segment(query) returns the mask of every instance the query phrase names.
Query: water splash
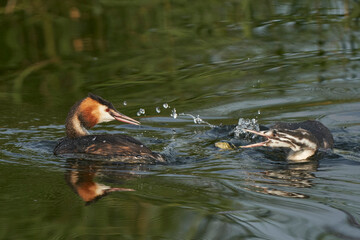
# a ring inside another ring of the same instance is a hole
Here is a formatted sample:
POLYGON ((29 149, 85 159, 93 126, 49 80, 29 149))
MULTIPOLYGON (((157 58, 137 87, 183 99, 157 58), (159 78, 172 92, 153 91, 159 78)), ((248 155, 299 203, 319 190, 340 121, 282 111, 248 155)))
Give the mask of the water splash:
POLYGON ((236 138, 237 137, 250 137, 250 136, 255 137, 257 137, 250 133, 245 131, 244 129, 259 131, 260 129, 259 125, 256 119, 249 119, 239 118, 238 124, 233 131, 236 138))
POLYGON ((197 124, 205 124, 212 128, 216 127, 216 126, 209 123, 201 119, 199 115, 196 116, 196 117, 190 114, 182 113, 180 113, 179 116, 188 116, 192 118, 193 118, 194 123, 197 124))
POLYGON ((198 114, 195 119, 194 117, 194 123, 196 124, 200 124, 204 122, 200 117, 198 114))
POLYGON ((173 108, 172 112, 170 116, 172 116, 175 120, 178 116, 178 115, 175 108, 173 108))
MULTIPOLYGON (((238 123, 238 125, 230 132, 234 134, 235 138, 236 137, 252 138, 257 137, 244 130, 246 129, 258 131, 260 129, 256 119, 249 119, 239 118, 238 123)), ((176 108, 172 108, 170 116, 175 119, 176 119, 180 116, 185 116, 190 117, 192 118, 194 123, 197 124, 203 124, 208 126, 211 128, 215 128, 219 126, 217 126, 205 121, 198 115, 195 116, 191 114, 183 113, 178 114, 176 108)), ((145 109, 142 108, 141 107, 137 113, 137 117, 145 114, 145 109)), ((162 106, 165 110, 166 109, 170 108, 169 104, 164 102, 162 106)), ((155 109, 157 113, 161 113, 161 107, 157 106, 155 109)), ((261 114, 260 110, 258 110, 258 114, 261 114)), ((124 106, 126 104, 125 100, 124 102, 124 106)))
POLYGON ((137 113, 137 116, 140 116, 145 114, 145 109, 142 108, 141 107, 137 113))
MULTIPOLYGON (((175 119, 176 119, 180 116, 187 116, 192 118, 195 124, 204 124, 212 128, 215 128, 216 126, 209 123, 200 118, 200 117, 198 114, 195 118, 195 116, 191 114, 183 113, 178 114, 176 108, 172 108, 170 116, 175 119)), ((167 103, 163 103, 163 108, 166 109, 170 108, 170 105, 167 103)), ((161 112, 161 108, 160 107, 156 107, 156 112, 159 113, 161 112)))

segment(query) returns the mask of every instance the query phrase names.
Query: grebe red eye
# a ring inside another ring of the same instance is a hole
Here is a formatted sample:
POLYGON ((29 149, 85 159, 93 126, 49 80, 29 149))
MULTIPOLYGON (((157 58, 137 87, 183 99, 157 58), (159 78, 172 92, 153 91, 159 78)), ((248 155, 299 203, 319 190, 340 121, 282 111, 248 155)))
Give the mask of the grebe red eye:
POLYGON ((108 108, 107 107, 106 112, 109 112, 111 110, 108 108))

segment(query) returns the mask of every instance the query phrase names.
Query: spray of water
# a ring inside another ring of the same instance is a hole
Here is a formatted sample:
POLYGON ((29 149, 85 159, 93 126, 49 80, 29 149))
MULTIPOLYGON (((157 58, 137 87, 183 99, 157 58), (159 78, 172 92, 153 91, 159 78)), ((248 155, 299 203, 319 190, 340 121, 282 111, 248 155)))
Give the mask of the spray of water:
MULTIPOLYGON (((237 126, 232 130, 231 134, 232 133, 237 137, 243 137, 247 138, 253 136, 253 135, 246 131, 244 130, 247 129, 252 130, 259 131, 259 125, 256 119, 249 119, 239 118, 237 126)), ((199 115, 194 116, 194 115, 186 113, 177 113, 177 112, 176 108, 172 108, 170 116, 175 119, 176 119, 180 116, 184 116, 192 118, 195 124, 203 124, 208 126, 211 128, 219 127, 201 119, 199 115)), ((137 111, 137 116, 145 115, 145 109, 141 108, 137 111)), ((169 109, 170 107, 168 103, 163 103, 162 106, 165 109, 169 109)), ((159 113, 161 112, 161 107, 157 106, 155 109, 156 112, 159 113)), ((258 110, 258 114, 260 114, 260 110, 258 110)), ((124 105, 126 105, 126 103, 124 100, 124 105)))
POLYGON ((233 131, 235 137, 244 137, 246 138, 251 136, 254 137, 254 135, 249 133, 250 132, 245 131, 245 129, 259 131, 260 129, 259 125, 256 119, 248 119, 240 118, 238 122, 238 124, 233 131))
POLYGON ((172 116, 175 120, 178 116, 178 115, 175 108, 173 108, 172 111, 173 112, 169 115, 172 116))
POLYGON ((212 128, 216 127, 216 125, 213 125, 201 119, 199 115, 196 116, 196 117, 190 114, 182 113, 180 113, 179 116, 188 116, 192 118, 193 118, 193 120, 195 124, 203 124, 207 125, 212 128))

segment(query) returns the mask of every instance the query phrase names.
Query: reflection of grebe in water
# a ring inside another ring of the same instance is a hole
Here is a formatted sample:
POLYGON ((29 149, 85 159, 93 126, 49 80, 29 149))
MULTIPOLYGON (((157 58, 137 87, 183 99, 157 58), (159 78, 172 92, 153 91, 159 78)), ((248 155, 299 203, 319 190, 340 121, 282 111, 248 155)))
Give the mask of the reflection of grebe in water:
POLYGON ((130 136, 118 134, 114 135, 107 134, 99 135, 89 135, 87 130, 100 123, 116 120, 131 124, 138 125, 141 123, 118 112, 111 103, 96 95, 89 93, 88 97, 81 100, 73 106, 68 114, 66 121, 66 137, 60 140, 54 150, 54 155, 63 154, 87 154, 110 157, 114 160, 129 163, 148 163, 165 162, 165 159, 159 154, 153 152, 142 143, 130 136))
POLYGON ((248 188, 253 191, 271 195, 294 198, 306 198, 310 197, 305 193, 307 192, 300 189, 306 188, 310 188, 317 183, 313 181, 315 180, 316 176, 315 172, 317 171, 318 166, 318 162, 309 160, 307 161, 302 161, 301 163, 279 164, 274 165, 274 169, 269 169, 262 171, 249 172, 250 178, 256 178, 256 181, 251 181, 248 188))
POLYGON ((127 191, 135 191, 134 189, 113 187, 100 183, 95 182, 95 178, 99 173, 101 165, 96 165, 96 161, 90 161, 92 162, 82 160, 78 161, 68 160, 69 168, 65 173, 65 177, 66 181, 69 185, 74 191, 84 201, 88 204, 92 203, 101 198, 107 195, 112 192, 127 191))

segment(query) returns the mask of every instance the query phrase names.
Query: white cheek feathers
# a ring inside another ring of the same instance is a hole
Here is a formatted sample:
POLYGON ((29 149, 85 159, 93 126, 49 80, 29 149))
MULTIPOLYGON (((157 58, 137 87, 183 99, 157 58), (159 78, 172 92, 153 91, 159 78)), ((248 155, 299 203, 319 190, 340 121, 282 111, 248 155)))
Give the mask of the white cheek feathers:
POLYGON ((98 109, 97 110, 99 114, 97 115, 99 116, 98 119, 98 123, 107 122, 109 122, 115 120, 115 118, 111 115, 109 111, 107 111, 108 107, 103 105, 99 105, 98 109))

